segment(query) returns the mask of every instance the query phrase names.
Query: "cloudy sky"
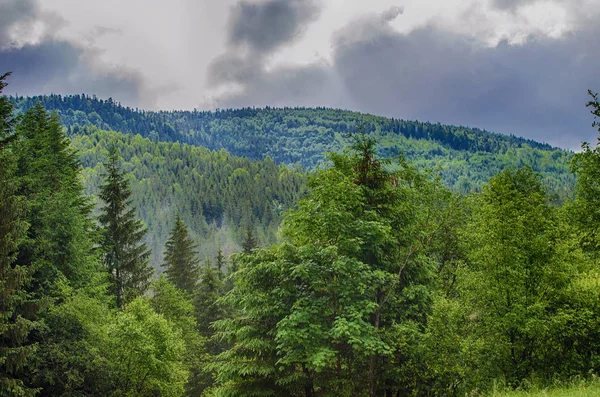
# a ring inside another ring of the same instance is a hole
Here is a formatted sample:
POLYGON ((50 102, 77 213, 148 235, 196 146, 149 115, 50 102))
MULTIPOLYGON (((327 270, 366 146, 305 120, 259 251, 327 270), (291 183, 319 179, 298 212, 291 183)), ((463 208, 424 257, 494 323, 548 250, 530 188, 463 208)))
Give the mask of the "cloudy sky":
POLYGON ((592 119, 585 107, 588 89, 600 91, 600 0, 168 0, 0 0, 0 72, 13 71, 6 94, 74 93, 94 94, 146 109, 207 109, 249 106, 322 106, 350 109, 399 118, 474 126, 494 131, 528 137, 567 148, 578 149, 582 140, 595 142, 598 133, 591 126, 592 119))

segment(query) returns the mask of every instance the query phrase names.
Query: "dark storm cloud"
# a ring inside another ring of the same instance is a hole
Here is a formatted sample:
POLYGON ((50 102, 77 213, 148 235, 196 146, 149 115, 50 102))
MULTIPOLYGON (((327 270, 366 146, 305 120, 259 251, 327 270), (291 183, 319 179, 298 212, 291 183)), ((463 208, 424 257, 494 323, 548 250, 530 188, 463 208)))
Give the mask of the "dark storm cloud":
POLYGON ((257 3, 246 1, 240 1, 232 8, 228 26, 228 40, 230 45, 237 46, 244 44, 248 45, 254 52, 262 53, 271 51, 279 46, 292 40, 301 33, 307 23, 313 20, 319 14, 320 8, 313 0, 269 0, 261 3, 257 3))
POLYGON ((587 88, 598 84, 600 73, 596 67, 600 58, 594 38, 600 31, 593 26, 559 40, 539 37, 532 38, 522 45, 510 45, 504 42, 493 48, 478 46, 466 37, 452 34, 432 26, 420 29, 406 35, 396 33, 386 26, 365 22, 369 33, 367 41, 357 37, 357 26, 340 33, 335 42, 335 67, 352 97, 361 110, 382 114, 457 124, 477 126, 504 133, 512 133, 567 146, 580 139, 588 139, 596 135, 589 127, 590 120, 584 107, 587 88))
MULTIPOLYGON (((103 97, 113 96, 128 105, 135 106, 140 105, 144 82, 138 72, 126 68, 114 67, 99 64, 95 58, 99 51, 91 47, 62 40, 54 37, 63 22, 59 16, 41 11, 37 0, 0 0, 0 74, 9 71, 13 72, 5 93, 17 93, 21 95, 30 95, 54 93, 70 94, 79 93, 93 94, 103 97), (33 44, 18 44, 15 38, 29 33, 35 23, 42 23, 43 29, 41 37, 33 44)), ((152 98, 144 98, 144 104, 151 106, 152 98)), ((102 34, 112 33, 103 28, 102 34)))
POLYGON ((519 135, 575 149, 581 140, 595 140, 597 133, 590 127, 591 119, 585 107, 588 88, 600 90, 600 53, 596 38, 600 32, 593 24, 582 26, 581 30, 560 39, 532 37, 520 46, 502 43, 495 47, 486 47, 465 36, 452 33, 432 25, 404 34, 397 33, 387 23, 390 13, 385 13, 356 20, 333 36, 333 61, 328 65, 319 64, 274 70, 260 74, 244 86, 241 93, 221 98, 219 106, 280 105, 304 105, 341 107, 389 116, 480 127, 493 131, 519 135))

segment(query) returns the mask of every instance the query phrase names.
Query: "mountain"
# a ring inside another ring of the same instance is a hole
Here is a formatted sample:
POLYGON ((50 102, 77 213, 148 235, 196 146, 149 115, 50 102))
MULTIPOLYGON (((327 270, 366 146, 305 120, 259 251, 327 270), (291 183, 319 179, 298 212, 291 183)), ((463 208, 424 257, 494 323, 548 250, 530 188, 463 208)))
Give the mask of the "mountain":
POLYGON ((78 136, 83 126, 95 126, 100 129, 116 131, 127 134, 138 134, 155 142, 176 142, 218 150, 225 149, 233 155, 258 160, 269 158, 278 164, 298 164, 309 170, 324 162, 323 152, 341 150, 349 143, 351 133, 361 130, 378 139, 380 155, 388 157, 402 154, 416 165, 431 169, 439 175, 446 185, 460 192, 479 190, 483 183, 506 167, 528 165, 541 174, 549 190, 561 199, 569 195, 576 178, 569 170, 570 152, 528 139, 494 133, 474 128, 393 119, 348 111, 323 108, 251 108, 209 111, 145 111, 122 106, 111 98, 105 100, 85 95, 51 95, 45 96, 11 98, 18 112, 23 112, 39 101, 49 110, 56 111, 72 136, 78 136))

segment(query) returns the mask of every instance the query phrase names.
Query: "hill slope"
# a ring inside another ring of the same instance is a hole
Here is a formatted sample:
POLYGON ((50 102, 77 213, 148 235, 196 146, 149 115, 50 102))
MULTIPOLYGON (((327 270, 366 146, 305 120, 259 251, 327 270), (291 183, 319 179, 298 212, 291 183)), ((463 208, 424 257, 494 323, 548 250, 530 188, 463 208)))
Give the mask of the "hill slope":
POLYGON ((303 192, 305 184, 305 172, 277 165, 269 158, 262 161, 255 161, 234 156, 224 150, 218 152, 173 142, 153 142, 138 135, 101 131, 93 127, 84 130, 82 134, 74 137, 72 143, 79 152, 83 167, 83 175, 87 193, 95 198, 103 181, 104 167, 109 147, 116 146, 123 157, 122 168, 129 173, 133 199, 138 215, 149 228, 145 241, 152 250, 152 264, 156 267, 162 263, 165 241, 174 224, 175 215, 179 213, 199 245, 199 253, 202 258, 214 258, 219 244, 226 254, 239 250, 246 227, 252 227, 262 246, 276 242, 281 212, 290 207, 303 192))
POLYGON ((324 161, 323 152, 341 150, 349 141, 349 134, 360 128, 378 139, 383 156, 393 156, 402 153, 418 165, 437 170, 445 183, 458 191, 477 189, 493 175, 509 165, 520 166, 527 164, 542 174, 550 189, 562 197, 566 196, 574 183, 574 177, 569 171, 568 162, 572 153, 530 140, 470 128, 392 119, 347 111, 319 108, 251 109, 223 110, 214 112, 180 111, 149 112, 123 107, 111 99, 103 100, 83 95, 64 96, 52 95, 48 96, 12 98, 18 111, 22 112, 40 100, 48 110, 56 110, 73 135, 78 135, 80 126, 93 125, 99 128, 131 134, 139 134, 154 141, 179 142, 216 150, 225 149, 234 155, 257 159, 271 158, 278 164, 300 164, 306 168, 312 168, 324 161))

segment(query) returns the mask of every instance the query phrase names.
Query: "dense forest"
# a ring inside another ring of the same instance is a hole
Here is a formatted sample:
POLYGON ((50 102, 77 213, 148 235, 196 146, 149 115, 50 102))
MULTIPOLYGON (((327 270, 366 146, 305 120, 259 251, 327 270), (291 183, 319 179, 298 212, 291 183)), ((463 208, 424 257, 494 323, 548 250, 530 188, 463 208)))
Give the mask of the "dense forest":
MULTIPOLYGON (((501 389, 542 387, 578 379, 596 379, 600 366, 600 145, 584 144, 580 153, 572 154, 535 143, 466 129, 466 139, 492 144, 463 151, 475 155, 491 154, 486 172, 496 172, 487 182, 472 180, 477 189, 457 189, 420 162, 390 149, 389 134, 376 133, 363 123, 363 132, 342 138, 350 145, 326 154, 326 160, 310 172, 276 163, 283 160, 263 153, 241 158, 221 147, 200 148, 199 143, 172 137, 104 131, 111 125, 70 124, 38 103, 29 106, 0 96, 0 396, 177 396, 242 397, 271 396, 310 397, 477 396, 501 389), (501 153, 512 161, 492 163, 501 153), (161 275, 152 267, 152 261, 159 261, 161 275), (546 175, 536 172, 544 161, 546 175), (565 169, 568 163, 576 182, 565 169)), ((256 114, 248 123, 279 114, 335 114, 328 109, 253 110, 239 110, 256 114)), ((460 150, 441 140, 398 137, 450 150, 460 150)), ((600 119, 600 101, 593 95, 589 106, 600 119)), ((168 119, 179 113, 158 113, 145 120, 168 119)), ((208 119, 237 113, 233 111, 200 114, 208 119)), ((141 122, 148 113, 127 110, 141 122)), ((0 77, 0 90, 5 87, 7 75, 0 77)))
POLYGON ((393 157, 401 154, 418 166, 434 170, 446 185, 464 193, 479 189, 493 176, 508 166, 520 167, 525 165, 542 174, 546 186, 561 199, 568 195, 574 184, 574 176, 568 171, 571 153, 530 140, 470 128, 385 118, 354 112, 323 108, 310 109, 302 108, 231 109, 212 112, 188 111, 165 111, 155 112, 126 108, 111 99, 104 100, 84 95, 51 95, 32 97, 11 97, 16 109, 20 114, 40 102, 48 109, 57 112, 62 123, 69 128, 69 135, 79 135, 82 126, 95 126, 100 129, 140 135, 154 141, 178 142, 216 150, 225 149, 233 155, 259 160, 269 157, 278 164, 293 165, 297 163, 309 170, 326 161, 324 152, 339 151, 352 142, 351 134, 360 130, 378 141, 378 154, 384 157, 393 157))
POLYGON ((138 215, 149 228, 144 240, 152 251, 151 262, 155 268, 160 265, 168 235, 174 224, 174 214, 179 214, 186 224, 195 240, 199 242, 199 253, 203 259, 215 257, 219 245, 226 255, 240 250, 248 227, 261 245, 269 245, 277 241, 281 214, 292 207, 305 191, 306 171, 276 165, 269 157, 259 162, 233 156, 224 150, 212 151, 205 148, 183 145, 177 142, 153 142, 138 135, 101 131, 91 126, 71 140, 83 167, 82 173, 86 194, 98 201, 98 193, 103 180, 106 159, 111 148, 117 148, 122 158, 120 167, 127 172, 133 194, 132 199, 138 215))

